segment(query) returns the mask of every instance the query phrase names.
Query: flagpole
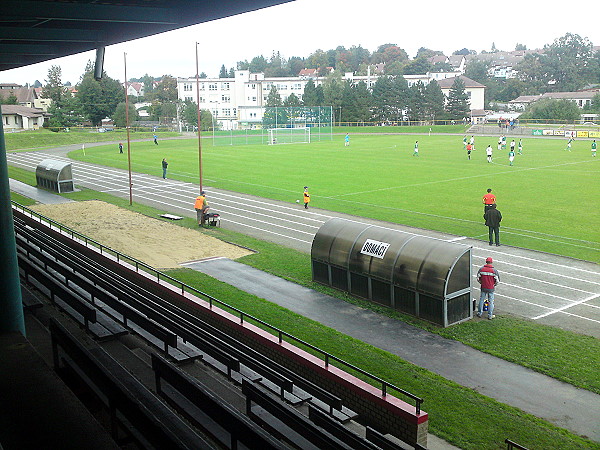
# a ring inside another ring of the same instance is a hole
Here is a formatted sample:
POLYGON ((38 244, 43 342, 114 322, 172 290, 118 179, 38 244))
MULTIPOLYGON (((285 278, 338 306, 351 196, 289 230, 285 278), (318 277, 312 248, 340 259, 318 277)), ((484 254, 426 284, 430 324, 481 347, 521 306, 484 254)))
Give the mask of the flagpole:
POLYGON ((198 42, 196 42, 196 80, 197 102, 197 122, 198 144, 198 153, 199 175, 199 192, 201 193, 203 190, 203 186, 202 159, 201 133, 201 112, 200 107, 199 84, 199 74, 198 51, 198 42))
POLYGON ((126 124, 127 146, 128 168, 129 196, 129 205, 132 206, 132 183, 131 160, 130 137, 129 113, 128 90, 127 72, 126 63, 126 53, 124 53, 124 65, 125 87, 125 93, 126 115, 126 124))

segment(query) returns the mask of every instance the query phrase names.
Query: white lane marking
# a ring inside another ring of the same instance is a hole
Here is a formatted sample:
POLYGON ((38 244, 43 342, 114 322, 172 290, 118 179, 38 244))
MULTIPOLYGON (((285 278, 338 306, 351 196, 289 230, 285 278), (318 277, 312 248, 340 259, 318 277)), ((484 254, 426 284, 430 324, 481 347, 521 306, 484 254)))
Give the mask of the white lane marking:
POLYGON ((573 302, 567 305, 565 305, 559 308, 554 309, 546 313, 540 315, 533 318, 533 320, 537 320, 544 317, 554 314, 558 312, 562 312, 570 308, 587 302, 596 298, 600 297, 600 294, 596 294, 584 299, 579 301, 573 302))
POLYGON ((297 238, 283 234, 274 232, 275 231, 260 228, 256 227, 243 223, 232 221, 228 219, 222 219, 225 221, 238 225, 245 227, 251 228, 263 232, 265 232, 280 236, 286 238, 291 239, 302 242, 308 244, 312 244, 312 239, 311 241, 307 241, 297 238))

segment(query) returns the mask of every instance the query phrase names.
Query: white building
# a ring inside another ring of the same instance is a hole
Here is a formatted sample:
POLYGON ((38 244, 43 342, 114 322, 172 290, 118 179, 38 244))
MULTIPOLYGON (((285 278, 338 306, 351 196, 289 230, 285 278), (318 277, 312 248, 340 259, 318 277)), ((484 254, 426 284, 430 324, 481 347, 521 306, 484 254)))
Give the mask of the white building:
MULTIPOLYGON (((196 77, 177 79, 178 98, 183 101, 188 100, 195 103, 199 92, 199 108, 210 111, 219 123, 220 127, 225 130, 236 129, 243 123, 253 127, 259 127, 262 122, 263 113, 270 90, 274 85, 283 102, 293 93, 301 101, 307 81, 311 80, 317 86, 322 84, 326 77, 316 77, 316 71, 308 73, 306 68, 302 76, 294 77, 276 77, 266 78, 263 73, 251 73, 247 70, 236 70, 234 78, 205 78, 197 80, 200 89, 196 90, 196 77)), ((439 83, 443 93, 447 96, 457 74, 452 72, 449 73, 429 73, 422 75, 405 75, 409 87, 420 81, 426 86, 433 78, 439 83)), ((472 110, 484 110, 484 96, 485 86, 460 74, 465 86, 472 110)), ((346 73, 343 78, 354 83, 365 82, 369 90, 377 80, 378 75, 368 75, 358 76, 351 73, 346 73)))
POLYGON ((42 110, 25 106, 17 105, 2 105, 2 121, 5 130, 11 130, 15 131, 26 130, 33 130, 41 128, 44 123, 46 114, 42 110))

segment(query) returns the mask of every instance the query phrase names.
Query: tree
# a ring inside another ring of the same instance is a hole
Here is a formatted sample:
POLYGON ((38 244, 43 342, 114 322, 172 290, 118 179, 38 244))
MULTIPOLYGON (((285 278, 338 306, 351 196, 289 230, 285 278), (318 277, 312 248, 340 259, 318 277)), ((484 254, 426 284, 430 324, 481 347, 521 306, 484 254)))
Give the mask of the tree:
POLYGON ((415 59, 422 58, 429 58, 433 56, 436 56, 443 55, 443 51, 437 51, 429 49, 424 47, 420 47, 417 52, 415 59))
POLYGON ((77 98, 66 94, 59 104, 53 102, 48 108, 48 112, 50 115, 48 122, 48 127, 53 131, 58 131, 62 129, 72 127, 81 123, 84 119, 81 110, 81 106, 77 98))
POLYGON ((577 105, 574 102, 564 99, 559 100, 555 99, 546 98, 536 102, 529 106, 525 112, 519 117, 525 119, 530 119, 543 120, 551 122, 566 123, 575 123, 580 117, 581 111, 577 105))
POLYGON ((228 76, 227 70, 224 64, 221 67, 219 74, 219 78, 227 78, 228 76))
POLYGON ((408 63, 404 68, 404 74, 409 75, 425 74, 430 71, 432 66, 426 57, 421 56, 408 63))
POLYGON ((42 95, 44 98, 51 99, 53 103, 56 103, 59 107, 66 93, 66 89, 65 89, 61 80, 62 72, 61 66, 53 65, 49 68, 46 83, 43 88, 42 95))
POLYGON ((434 121, 442 119, 445 115, 445 97, 437 81, 432 79, 425 88, 424 93, 424 97, 425 105, 424 109, 425 117, 434 121))
POLYGON ((319 106, 323 105, 323 100, 322 89, 317 88, 311 78, 305 85, 302 99, 304 106, 310 107, 315 106, 319 106))
POLYGON ((171 102, 176 102, 178 97, 177 92, 177 82, 175 78, 169 75, 163 75, 160 81, 157 85, 154 94, 154 99, 162 103, 171 102))
POLYGON ((268 95, 267 98, 266 106, 271 107, 277 107, 282 106, 282 102, 281 97, 276 88, 275 85, 272 85, 268 95))
POLYGON ((515 47, 515 51, 523 51, 527 50, 527 49, 526 45, 521 44, 517 43, 515 47))
POLYGON ((298 107, 302 106, 300 99, 293 93, 288 96, 288 98, 283 102, 283 106, 290 107, 298 107))
POLYGON ((0 104, 11 105, 16 105, 18 104, 18 100, 14 93, 11 92, 6 98, 0 96, 0 104))
POLYGON ((229 70, 228 77, 229 78, 235 78, 235 70, 232 66, 229 70))
POLYGON ((33 88, 37 88, 42 87, 42 85, 40 81, 36 79, 33 85, 33 88))
POLYGON ((403 117, 403 112, 407 107, 409 91, 406 80, 401 76, 380 76, 372 87, 373 107, 373 118, 378 121, 385 122, 394 122, 401 121, 403 117))
POLYGON ((119 81, 111 78, 103 71, 102 77, 99 81, 94 78, 93 67, 93 63, 88 63, 84 74, 78 87, 77 98, 81 106, 81 110, 84 117, 90 121, 93 125, 99 125, 104 117, 111 117, 115 111, 118 103, 124 101, 125 97, 124 90, 119 81))
POLYGON ((462 48, 464 49, 457 50, 453 52, 453 55, 466 55, 475 54, 477 53, 473 50, 470 50, 466 48, 462 48))
POLYGON ((554 91, 574 91, 581 88, 593 79, 593 75, 590 70, 590 65, 593 55, 593 45, 587 38, 583 38, 576 34, 569 33, 557 39, 551 45, 545 46, 544 57, 544 61, 548 66, 553 83, 554 91))
MULTIPOLYGON (((182 119, 185 124, 192 126, 197 126, 198 118, 197 110, 197 105, 194 101, 186 100, 183 105, 182 115, 182 119)), ((201 124, 201 131, 208 131, 212 129, 213 125, 213 117, 210 111, 202 109, 200 118, 201 124)))
POLYGON ((333 72, 327 76, 323 83, 324 103, 325 105, 332 106, 334 110, 342 105, 343 83, 341 73, 333 72))
POLYGON ((154 83, 155 79, 146 73, 145 75, 141 77, 140 81, 144 86, 144 97, 148 98, 152 98, 152 95, 154 91, 154 83))
POLYGON ((422 82, 418 81, 409 88, 408 109, 408 115, 410 120, 424 120, 426 116, 425 109, 425 99, 424 92, 425 88, 422 82))
POLYGON ((460 120, 470 116, 469 98, 465 90, 465 85, 460 77, 456 77, 450 90, 448 97, 446 108, 450 118, 460 120))
POLYGON ((253 58, 249 64, 248 69, 249 71, 253 73, 257 73, 264 72, 268 64, 268 63, 264 56, 260 55, 253 58))
POLYGON ((292 57, 290 58, 289 58, 287 63, 288 67, 288 70, 292 77, 293 76, 298 76, 299 72, 304 68, 305 63, 304 58, 296 57, 292 57))
MULTIPOLYGON (((121 101, 117 106, 112 118, 116 127, 125 128, 127 124, 126 117, 126 103, 121 101)), ((129 119, 130 123, 139 120, 139 114, 134 105, 129 102, 129 119)))

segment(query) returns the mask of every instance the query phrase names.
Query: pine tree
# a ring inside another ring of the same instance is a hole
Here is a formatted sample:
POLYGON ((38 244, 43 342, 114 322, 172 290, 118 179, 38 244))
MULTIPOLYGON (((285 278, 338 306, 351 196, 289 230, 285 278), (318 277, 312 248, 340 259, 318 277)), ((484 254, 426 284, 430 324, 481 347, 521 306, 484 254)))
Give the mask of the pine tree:
POLYGON ((425 108, 425 113, 427 118, 434 121, 442 118, 445 114, 445 97, 439 85, 436 80, 432 80, 425 88, 424 92, 425 108))
POLYGON ((454 82, 450 90, 446 107, 446 109, 452 119, 461 120, 470 117, 470 111, 469 98, 465 90, 465 85, 463 81, 460 77, 456 77, 454 82))

